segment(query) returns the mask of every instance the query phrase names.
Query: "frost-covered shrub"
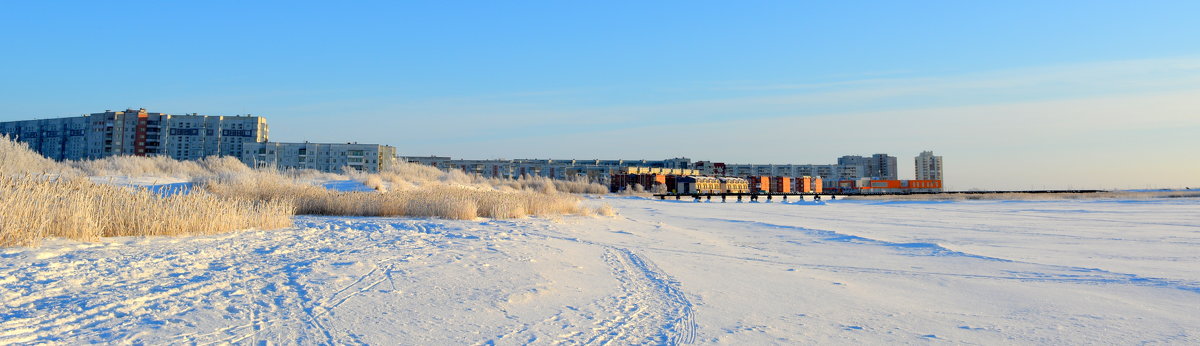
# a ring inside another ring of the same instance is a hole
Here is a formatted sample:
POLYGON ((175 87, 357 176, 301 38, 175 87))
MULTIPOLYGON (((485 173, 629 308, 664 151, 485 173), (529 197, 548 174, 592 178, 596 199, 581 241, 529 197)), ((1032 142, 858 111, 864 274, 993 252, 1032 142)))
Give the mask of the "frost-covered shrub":
POLYGON ((566 214, 589 215, 594 213, 589 207, 583 206, 579 197, 562 193, 544 193, 529 191, 485 189, 469 186, 437 184, 414 189, 383 192, 339 192, 300 182, 280 175, 260 172, 256 174, 226 176, 202 182, 199 186, 206 191, 226 198, 250 201, 282 201, 294 206, 297 214, 353 216, 393 216, 436 217, 452 219, 473 219, 478 217, 499 218, 518 218, 532 215, 541 216, 566 214))
POLYGON ((27 144, 13 140, 6 136, 0 136, 0 174, 7 175, 78 175, 78 171, 48 158, 30 149, 27 144))
POLYGON ((583 194, 603 194, 609 192, 606 186, 594 183, 583 177, 567 180, 558 180, 536 176, 527 176, 514 179, 486 178, 469 175, 459 170, 443 170, 430 166, 406 162, 399 162, 376 174, 354 176, 354 178, 365 183, 374 176, 378 176, 392 190, 400 191, 435 185, 468 186, 483 189, 533 191, 543 193, 550 193, 561 192, 583 194))
POLYGON ((95 160, 71 161, 65 163, 82 171, 89 176, 118 176, 141 177, 172 177, 192 179, 202 179, 221 174, 235 174, 249 172, 253 170, 234 157, 225 157, 211 156, 195 161, 180 161, 164 156, 114 156, 95 160))

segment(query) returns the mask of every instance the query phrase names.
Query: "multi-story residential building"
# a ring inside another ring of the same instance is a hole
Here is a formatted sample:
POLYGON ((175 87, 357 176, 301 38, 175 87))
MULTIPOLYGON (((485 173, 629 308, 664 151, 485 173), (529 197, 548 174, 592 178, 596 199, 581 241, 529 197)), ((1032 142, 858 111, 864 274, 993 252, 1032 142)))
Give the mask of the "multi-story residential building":
POLYGON ((0 122, 0 135, 7 135, 28 144, 30 148, 49 158, 57 160, 71 160, 94 159, 118 155, 146 156, 151 155, 163 155, 182 160, 192 160, 210 156, 239 156, 244 142, 262 142, 268 140, 268 128, 265 118, 252 116, 173 115, 148 112, 144 109, 122 111, 109 111, 76 117, 18 121, 0 122))
POLYGON ((943 180, 943 171, 942 156, 935 156, 932 151, 925 151, 915 157, 915 164, 916 180, 943 180))
POLYGON ((348 143, 310 143, 248 142, 242 144, 240 156, 244 163, 252 167, 273 167, 281 169, 312 169, 327 172, 342 172, 345 166, 363 172, 378 172, 393 164, 396 159, 396 148, 388 145, 348 143))
POLYGON ((859 175, 856 177, 884 180, 894 180, 898 179, 897 161, 896 157, 891 156, 884 154, 875 154, 870 157, 851 155, 843 156, 838 159, 838 166, 843 167, 855 167, 859 175))
POLYGON ((866 176, 884 180, 898 180, 898 172, 897 159, 896 157, 884 154, 875 154, 868 160, 868 164, 866 176))
POLYGON ((837 165, 844 167, 853 166, 857 166, 861 167, 860 172, 866 172, 868 164, 869 159, 865 157, 856 155, 845 155, 837 159, 837 165))
POLYGON ((102 120, 99 125, 93 125, 86 116, 82 117, 19 121, 0 122, 0 134, 26 144, 33 150, 42 154, 47 157, 58 160, 91 158, 101 156, 98 150, 104 147, 103 143, 107 140, 112 141, 111 134, 104 132, 104 124, 102 120), (98 132, 92 129, 99 127, 98 132))
POLYGON ((518 178, 524 176, 538 176, 562 179, 586 178, 592 181, 607 184, 611 175, 621 173, 625 168, 634 167, 673 169, 692 169, 691 159, 677 158, 662 160, 606 160, 592 159, 588 160, 576 159, 511 159, 471 160, 453 159, 449 157, 429 156, 427 157, 402 157, 405 161, 429 165, 441 168, 456 169, 485 177, 506 178, 518 178))
POLYGON ((739 176, 777 176, 800 177, 806 176, 822 178, 825 185, 833 186, 840 180, 854 180, 862 178, 862 172, 866 170, 866 165, 846 164, 819 165, 805 164, 727 164, 719 163, 711 164, 701 161, 696 164, 711 167, 724 167, 723 174, 716 175, 739 176))

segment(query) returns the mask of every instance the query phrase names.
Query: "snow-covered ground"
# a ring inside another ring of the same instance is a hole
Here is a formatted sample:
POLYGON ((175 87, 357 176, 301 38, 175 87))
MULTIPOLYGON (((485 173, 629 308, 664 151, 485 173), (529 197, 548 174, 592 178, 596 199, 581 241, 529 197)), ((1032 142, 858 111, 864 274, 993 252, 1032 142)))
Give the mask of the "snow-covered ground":
POLYGON ((615 218, 576 217, 461 221, 396 218, 297 217, 294 228, 186 238, 112 238, 96 244, 54 240, 40 247, 0 249, 0 343, 28 342, 213 343, 236 342, 415 344, 688 343, 766 344, 826 343, 1125 344, 1148 342, 1200 344, 1200 200, 895 203, 839 201, 824 205, 769 203, 699 203, 607 197, 621 214, 615 218))

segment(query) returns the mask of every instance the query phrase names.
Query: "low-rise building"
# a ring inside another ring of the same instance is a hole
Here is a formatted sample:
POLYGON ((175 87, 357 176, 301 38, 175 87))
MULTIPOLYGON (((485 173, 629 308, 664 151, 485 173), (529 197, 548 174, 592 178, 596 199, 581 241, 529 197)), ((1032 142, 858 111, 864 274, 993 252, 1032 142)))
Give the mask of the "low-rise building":
POLYGON ((342 172, 345 166, 363 172, 378 172, 393 164, 396 159, 396 148, 389 145, 348 143, 312 143, 308 142, 298 143, 265 142, 259 143, 247 142, 242 147, 241 160, 250 167, 274 167, 280 169, 311 169, 327 172, 342 172))

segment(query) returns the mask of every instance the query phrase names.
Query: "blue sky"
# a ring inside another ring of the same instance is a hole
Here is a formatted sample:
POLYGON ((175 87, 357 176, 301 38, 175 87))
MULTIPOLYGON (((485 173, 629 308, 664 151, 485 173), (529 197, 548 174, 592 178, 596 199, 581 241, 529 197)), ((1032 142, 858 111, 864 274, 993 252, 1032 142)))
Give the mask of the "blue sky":
POLYGON ((911 157, 926 149, 944 155, 951 188, 1170 187, 1200 186, 1200 73, 1200 1, 1114 1, 714 2, 352 2, 6 2, 0 15, 0 120, 66 116, 130 107, 170 113, 253 114, 269 117, 273 141, 353 141, 395 144, 403 154, 487 158, 662 158, 680 156, 729 162, 782 163, 832 163, 839 155, 884 152, 900 157, 902 177, 911 174, 911 157))

